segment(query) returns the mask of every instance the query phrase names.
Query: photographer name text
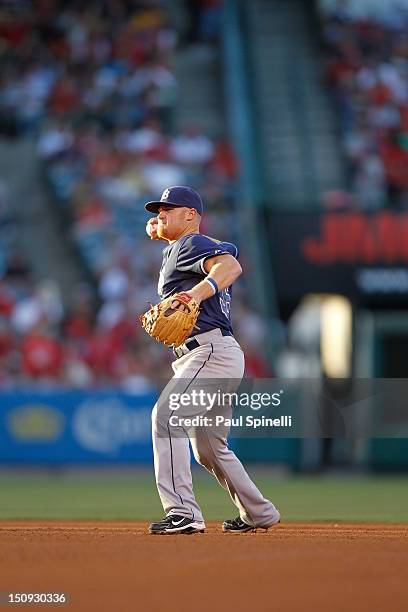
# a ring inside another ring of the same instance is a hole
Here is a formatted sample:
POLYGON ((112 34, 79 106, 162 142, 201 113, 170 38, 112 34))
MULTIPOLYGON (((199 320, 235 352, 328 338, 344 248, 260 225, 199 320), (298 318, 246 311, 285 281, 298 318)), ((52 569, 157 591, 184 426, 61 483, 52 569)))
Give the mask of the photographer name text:
POLYGON ((241 416, 233 418, 229 418, 219 415, 214 417, 204 416, 184 417, 174 414, 170 417, 169 424, 173 427, 211 427, 215 426, 234 427, 248 427, 253 429, 269 427, 275 427, 288 428, 292 427, 292 416, 288 415, 282 415, 279 417, 270 418, 264 417, 255 417, 251 415, 241 416))

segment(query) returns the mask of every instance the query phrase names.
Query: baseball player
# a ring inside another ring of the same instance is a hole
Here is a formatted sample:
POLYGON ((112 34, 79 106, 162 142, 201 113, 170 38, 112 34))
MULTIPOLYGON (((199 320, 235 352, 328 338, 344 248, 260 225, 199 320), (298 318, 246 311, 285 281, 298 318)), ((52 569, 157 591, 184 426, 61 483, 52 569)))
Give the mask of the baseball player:
MULTIPOLYGON (((273 504, 264 497, 249 477, 243 466, 227 444, 228 427, 189 426, 185 418, 208 415, 208 407, 204 404, 174 408, 169 400, 176 389, 179 393, 214 389, 215 381, 218 387, 231 392, 237 389, 244 373, 244 353, 233 336, 230 316, 231 286, 243 271, 237 260, 238 250, 235 245, 219 241, 200 234, 200 221, 204 210, 201 196, 190 187, 176 186, 164 190, 160 200, 145 204, 146 210, 156 215, 147 222, 146 230, 151 239, 167 241, 159 277, 158 292, 162 300, 182 291, 183 299, 171 302, 171 308, 182 310, 187 307, 184 302, 192 298, 201 306, 196 326, 188 339, 173 351, 176 358, 172 365, 174 376, 161 394, 152 414, 152 432, 156 483, 165 514, 164 520, 150 524, 149 532, 153 534, 190 533, 204 532, 205 525, 202 513, 193 492, 189 443, 198 462, 208 470, 229 493, 239 512, 239 517, 223 522, 223 532, 240 533, 253 531, 258 527, 266 529, 280 522, 280 514, 273 504)), ((228 404, 216 407, 227 419, 232 413, 232 407, 228 404)))

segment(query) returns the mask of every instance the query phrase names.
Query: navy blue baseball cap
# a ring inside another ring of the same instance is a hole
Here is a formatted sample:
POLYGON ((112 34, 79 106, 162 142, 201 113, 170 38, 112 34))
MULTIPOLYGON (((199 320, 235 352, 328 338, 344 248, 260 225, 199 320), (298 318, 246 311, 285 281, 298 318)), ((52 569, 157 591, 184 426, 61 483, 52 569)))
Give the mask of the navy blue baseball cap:
POLYGON ((150 212, 157 214, 160 206, 164 205, 180 207, 194 208, 201 216, 203 212, 203 203, 200 195, 192 188, 185 186, 175 186, 164 189, 160 201, 152 201, 145 204, 145 209, 150 212))

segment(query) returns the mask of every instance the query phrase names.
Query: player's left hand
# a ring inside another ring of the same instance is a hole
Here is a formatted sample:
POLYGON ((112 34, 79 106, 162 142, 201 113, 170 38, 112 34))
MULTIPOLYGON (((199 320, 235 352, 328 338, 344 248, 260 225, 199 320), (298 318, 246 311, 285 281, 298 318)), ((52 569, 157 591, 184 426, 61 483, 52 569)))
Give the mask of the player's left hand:
POLYGON ((146 332, 158 341, 168 346, 179 346, 188 338, 195 327, 196 322, 199 315, 199 306, 191 296, 185 292, 179 292, 163 300, 158 304, 154 305, 139 317, 141 323, 146 332), (187 305, 187 312, 181 312, 181 309, 171 307, 176 302, 178 305, 183 303, 187 305))
MULTIPOLYGON (((174 300, 171 305, 171 308, 180 310, 181 312, 186 311, 188 311, 188 306, 183 303, 177 300, 174 300)), ((194 288, 188 291, 184 291, 182 292, 190 296, 195 300, 198 305, 201 303, 202 299, 198 294, 198 292, 194 292, 194 288)))

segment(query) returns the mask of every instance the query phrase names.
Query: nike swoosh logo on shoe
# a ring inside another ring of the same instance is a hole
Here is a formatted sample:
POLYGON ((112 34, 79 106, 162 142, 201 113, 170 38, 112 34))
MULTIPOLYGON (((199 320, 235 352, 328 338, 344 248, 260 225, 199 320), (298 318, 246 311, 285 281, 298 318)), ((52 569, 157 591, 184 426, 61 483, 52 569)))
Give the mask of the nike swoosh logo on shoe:
POLYGON ((171 521, 173 526, 177 526, 181 524, 183 522, 184 518, 180 519, 182 520, 176 521, 173 520, 171 521))

